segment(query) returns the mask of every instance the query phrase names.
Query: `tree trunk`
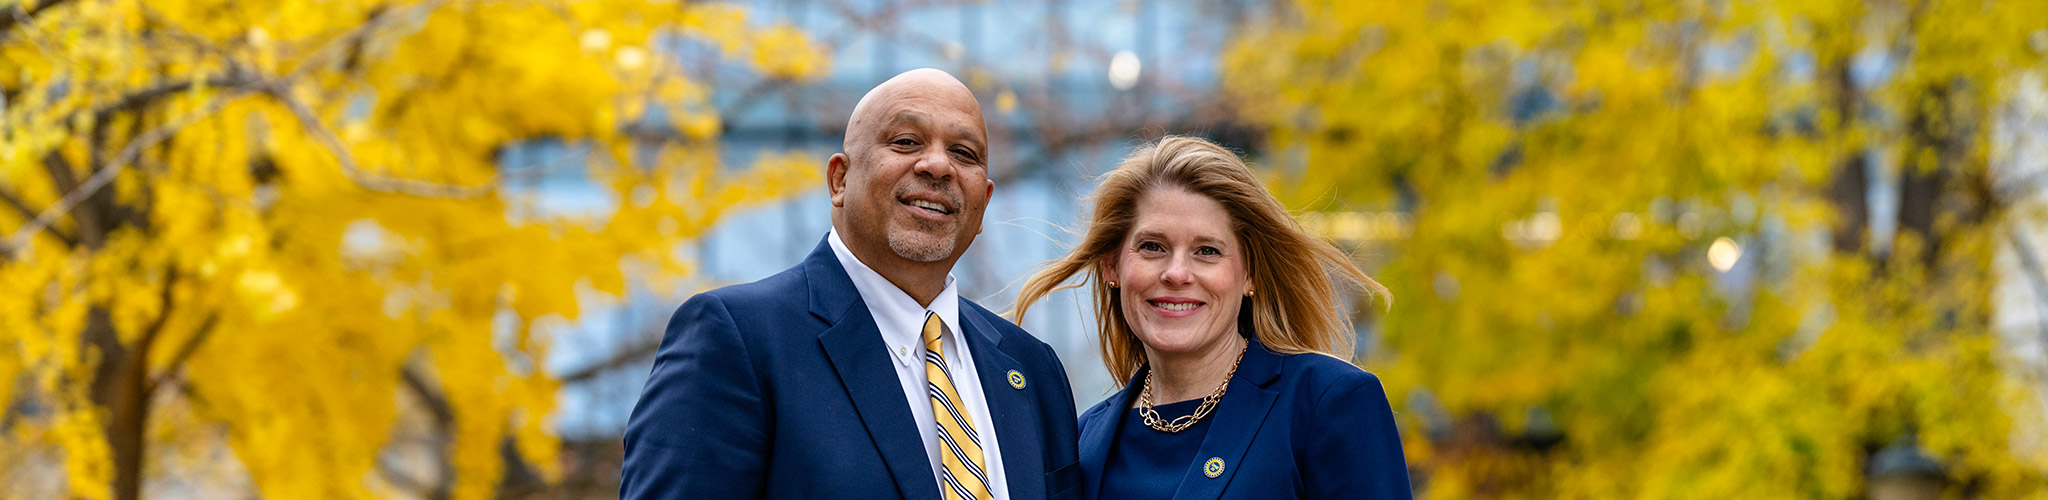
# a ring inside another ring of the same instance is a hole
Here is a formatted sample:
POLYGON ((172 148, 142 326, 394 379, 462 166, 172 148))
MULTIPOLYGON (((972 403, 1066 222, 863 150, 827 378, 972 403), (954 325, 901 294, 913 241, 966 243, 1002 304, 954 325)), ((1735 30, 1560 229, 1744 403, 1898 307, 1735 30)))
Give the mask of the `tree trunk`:
POLYGON ((146 338, 131 350, 121 345, 109 315, 103 307, 96 307, 90 312, 85 338, 99 352, 100 358, 93 383, 92 403, 107 410, 107 418, 103 423, 104 434, 114 462, 115 475, 112 490, 114 500, 134 500, 139 498, 143 467, 149 406, 149 392, 146 384, 149 343, 146 338))
MULTIPOLYGON (((1840 253, 1853 253, 1862 251, 1867 245, 1870 210, 1868 203, 1869 177, 1867 171, 1867 154, 1864 148, 1859 147, 1845 155, 1835 167, 1827 194, 1839 217, 1833 227, 1832 241, 1834 250, 1840 253)), ((1861 96, 1850 77, 1848 66, 1843 62, 1828 65, 1823 74, 1823 87, 1833 90, 1833 107, 1840 122, 1834 124, 1837 133, 1853 129, 1858 118, 1861 96)))

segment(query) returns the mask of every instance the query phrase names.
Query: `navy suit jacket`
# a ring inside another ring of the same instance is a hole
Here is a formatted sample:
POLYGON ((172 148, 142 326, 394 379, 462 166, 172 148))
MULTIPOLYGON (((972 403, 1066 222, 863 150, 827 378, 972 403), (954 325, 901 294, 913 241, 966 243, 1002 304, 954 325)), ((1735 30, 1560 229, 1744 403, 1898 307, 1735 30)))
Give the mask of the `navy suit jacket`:
MULTIPOLYGON (((760 281, 701 293, 687 300, 670 320, 648 380, 626 426, 621 497, 628 499, 825 498, 940 499, 940 491, 886 346, 867 306, 828 244, 821 242, 800 265, 760 281)), ((959 316, 990 409, 1011 499, 1070 498, 1079 493, 1075 409, 1066 373, 1050 347, 979 305, 962 298, 959 316), (1006 375, 1013 370, 1023 375, 1023 387, 1016 389, 1006 375)))
MULTIPOLYGON (((1224 395, 1209 418, 1214 419, 1172 498, 1179 499, 1245 498, 1402 499, 1412 498, 1403 452, 1388 400, 1378 378, 1340 359, 1320 354, 1285 355, 1270 351, 1252 339, 1224 395), (1207 467, 1211 459, 1220 459, 1220 471, 1207 467)), ((1144 425, 1142 420, 1125 418, 1141 388, 1148 367, 1141 367, 1125 388, 1080 416, 1084 498, 1098 498, 1104 471, 1121 425, 1144 425)))

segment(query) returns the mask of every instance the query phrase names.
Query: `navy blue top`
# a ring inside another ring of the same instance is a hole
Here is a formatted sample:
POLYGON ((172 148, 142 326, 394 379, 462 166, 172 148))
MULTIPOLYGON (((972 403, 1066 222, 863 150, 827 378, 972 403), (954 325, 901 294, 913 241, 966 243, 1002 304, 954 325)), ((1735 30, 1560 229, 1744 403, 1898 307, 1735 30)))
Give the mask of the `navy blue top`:
POLYGON ((1201 441, 1193 455, 1182 455, 1180 465, 1142 478, 1111 470, 1113 462, 1137 458, 1134 453, 1112 447, 1130 447, 1129 433, 1151 431, 1129 408, 1141 389, 1148 367, 1140 367, 1122 390, 1080 416, 1080 461, 1083 499, 1125 500, 1107 486, 1130 478, 1178 485, 1146 496, 1157 498, 1170 494, 1174 499, 1408 499, 1411 493, 1402 447, 1388 399, 1377 377, 1335 357, 1319 354, 1287 354, 1271 351, 1253 338, 1221 401, 1206 419, 1207 433, 1188 439, 1201 441))
MULTIPOLYGON (((1182 476, 1191 463, 1197 462, 1194 456, 1209 429, 1212 418, 1205 417, 1177 433, 1168 433, 1143 425, 1144 419, 1139 409, 1131 408, 1126 417, 1133 425, 1122 426, 1115 439, 1103 479, 1102 497, 1128 500, 1169 499, 1178 487, 1182 476)), ((1154 410, 1166 421, 1191 414, 1201 405, 1202 397, 1191 400, 1155 406, 1154 410)))

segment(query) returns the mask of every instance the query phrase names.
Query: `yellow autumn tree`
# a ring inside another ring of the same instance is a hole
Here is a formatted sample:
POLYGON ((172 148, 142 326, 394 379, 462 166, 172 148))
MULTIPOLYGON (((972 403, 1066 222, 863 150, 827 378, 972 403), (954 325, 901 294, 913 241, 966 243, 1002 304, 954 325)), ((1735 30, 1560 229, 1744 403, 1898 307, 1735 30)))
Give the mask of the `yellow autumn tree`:
POLYGON ((540 367, 548 356, 545 322, 577 317, 581 290, 617 296, 634 280, 659 291, 690 269, 675 250, 733 207, 814 185, 816 158, 769 152, 745 167, 723 167, 707 62, 684 63, 683 51, 769 79, 810 80, 826 71, 826 52, 798 30, 749 21, 743 8, 715 4, 642 1, 22 0, 0 6, 0 109, 0 406, 0 483, 14 495, 134 499, 173 472, 177 458, 230 451, 233 470, 268 498, 350 498, 398 494, 487 499, 510 461, 552 475, 556 442, 548 427, 557 385, 540 367), (446 470, 426 485, 411 484, 435 467, 380 466, 396 421, 423 414, 442 437, 427 462, 446 470), (594 186, 606 201, 593 211, 549 208, 543 190, 560 183, 594 186), (554 145, 546 161, 514 161, 533 144, 554 145))
POLYGON ((1281 197, 1313 213, 1303 219, 1340 237, 1371 227, 1357 249, 1399 299, 1377 323, 1380 341, 1364 364, 1388 382, 1422 492, 1429 498, 1861 498, 1874 452, 1914 435, 1960 498, 2018 498, 2048 494, 2043 446, 2015 446, 2016 427, 2044 425, 2025 371, 2003 369, 2006 354, 1991 326, 1992 256, 2019 218, 2010 187, 1989 168, 1994 118, 2022 90, 2038 91, 2048 57, 2048 3, 1987 0, 1639 1, 1299 0, 1249 23, 1224 58, 1225 83, 1245 119, 1268 129, 1262 152, 1281 197))

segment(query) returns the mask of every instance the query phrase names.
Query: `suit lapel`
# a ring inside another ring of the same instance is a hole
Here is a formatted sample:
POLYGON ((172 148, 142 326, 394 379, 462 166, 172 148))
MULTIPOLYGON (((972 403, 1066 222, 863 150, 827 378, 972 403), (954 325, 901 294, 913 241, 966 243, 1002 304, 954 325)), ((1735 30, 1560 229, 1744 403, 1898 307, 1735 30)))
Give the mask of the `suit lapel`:
POLYGON ((906 498, 935 499, 940 497, 936 482, 906 399, 898 384, 882 382, 899 380, 874 319, 828 245, 822 243, 806 260, 806 277, 810 284, 811 312, 831 322, 832 326, 819 335, 819 341, 897 486, 906 498))
POLYGON ((1242 460, 1277 400, 1277 394, 1265 388, 1278 376, 1281 359, 1278 355, 1268 352, 1255 340, 1251 340, 1237 373, 1233 375, 1226 393, 1215 409, 1214 420, 1188 470, 1174 495, 1175 499, 1210 499, 1219 497, 1236 471, 1243 467, 1242 460), (1213 459, 1220 460, 1222 470, 1212 478, 1205 469, 1213 459))
POLYGON ((1044 465, 1040 416, 1025 389, 1033 378, 1053 375, 1028 372, 1011 356, 1002 350, 1001 335, 968 301, 962 298, 959 313, 965 331, 961 337, 967 339, 985 400, 999 444, 1006 484, 1011 498, 1040 498, 1045 496, 1044 465), (1021 389, 1012 384, 1008 376, 1011 371, 1017 371, 1025 385, 1021 389))

